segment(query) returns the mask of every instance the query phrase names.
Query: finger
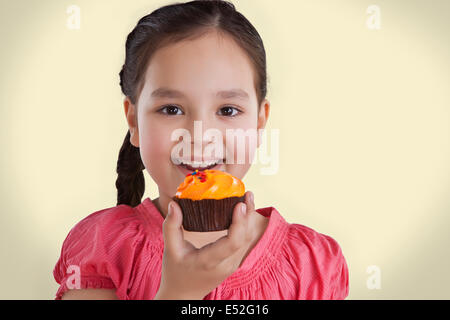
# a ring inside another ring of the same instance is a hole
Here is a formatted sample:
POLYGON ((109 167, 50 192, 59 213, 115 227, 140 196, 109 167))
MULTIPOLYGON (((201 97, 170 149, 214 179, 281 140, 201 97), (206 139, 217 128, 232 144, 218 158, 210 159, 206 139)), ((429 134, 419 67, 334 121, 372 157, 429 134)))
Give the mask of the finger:
POLYGON ((251 191, 247 191, 245 195, 245 202, 247 206, 247 213, 251 213, 255 211, 254 196, 254 195, 251 191))
POLYGON ((170 201, 168 207, 168 213, 163 223, 163 230, 164 246, 171 255, 176 255, 182 252, 184 239, 183 240, 182 221, 182 213, 180 208, 178 204, 174 201, 170 201))
POLYGON ((204 261, 207 261, 211 264, 216 265, 218 264, 241 248, 245 243, 246 233, 248 221, 246 218, 246 206, 244 202, 240 202, 234 207, 232 219, 232 223, 228 231, 228 235, 224 236, 213 243, 211 243, 201 248, 199 254, 204 261))

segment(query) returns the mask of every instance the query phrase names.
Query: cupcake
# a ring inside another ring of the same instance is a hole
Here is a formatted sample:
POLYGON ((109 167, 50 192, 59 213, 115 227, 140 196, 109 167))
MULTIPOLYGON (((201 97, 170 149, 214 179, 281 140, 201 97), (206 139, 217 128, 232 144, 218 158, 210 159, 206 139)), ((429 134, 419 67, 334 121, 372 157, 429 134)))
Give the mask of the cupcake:
POLYGON ((238 202, 244 202, 245 186, 241 180, 226 172, 215 170, 208 170, 200 171, 196 170, 190 174, 186 175, 185 179, 179 186, 175 195, 172 199, 178 203, 181 208, 183 215, 183 228, 187 231, 206 232, 223 230, 228 229, 231 224, 232 220, 233 209, 238 202))

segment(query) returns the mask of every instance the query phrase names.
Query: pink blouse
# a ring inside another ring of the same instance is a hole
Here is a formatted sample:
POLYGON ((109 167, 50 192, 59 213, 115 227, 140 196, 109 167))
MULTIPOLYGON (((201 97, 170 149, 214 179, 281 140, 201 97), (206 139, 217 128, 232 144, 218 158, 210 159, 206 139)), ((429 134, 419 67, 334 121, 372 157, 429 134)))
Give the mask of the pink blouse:
MULTIPOLYGON (((70 288, 102 288, 115 289, 118 299, 153 299, 157 292, 160 284, 163 250, 164 246, 162 230, 163 217, 151 200, 147 197, 142 203, 133 208, 127 205, 122 205, 97 211, 84 218, 71 229, 63 244, 60 256, 53 271, 54 278, 60 286, 56 294, 56 301, 70 288)), ((257 212, 269 218, 269 223, 263 235, 238 269, 216 288, 205 296, 203 300, 257 300, 345 299, 349 292, 347 264, 338 243, 332 238, 303 225, 287 223, 274 207, 258 208, 257 212)))

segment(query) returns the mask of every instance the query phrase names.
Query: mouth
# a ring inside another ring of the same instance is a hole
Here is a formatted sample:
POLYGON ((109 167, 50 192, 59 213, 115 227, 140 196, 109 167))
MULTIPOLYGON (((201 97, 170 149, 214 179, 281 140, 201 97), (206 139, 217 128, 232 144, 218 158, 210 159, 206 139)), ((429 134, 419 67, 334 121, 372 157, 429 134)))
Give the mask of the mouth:
POLYGON ((177 167, 184 175, 191 174, 196 170, 200 171, 209 170, 221 170, 225 162, 225 159, 219 159, 221 160, 216 160, 201 162, 202 163, 196 162, 185 161, 181 160, 181 162, 177 167))

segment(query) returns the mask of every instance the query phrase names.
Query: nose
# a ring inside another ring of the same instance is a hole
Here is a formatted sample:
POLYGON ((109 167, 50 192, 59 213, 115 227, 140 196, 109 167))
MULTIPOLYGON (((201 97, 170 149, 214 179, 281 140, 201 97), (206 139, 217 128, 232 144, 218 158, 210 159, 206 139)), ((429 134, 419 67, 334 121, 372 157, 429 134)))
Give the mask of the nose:
POLYGON ((223 143, 224 139, 222 131, 217 126, 214 120, 203 117, 198 117, 195 119, 190 121, 187 130, 189 130, 191 138, 191 155, 192 159, 197 160, 215 158, 217 157, 222 159, 223 151, 223 143), (220 144, 220 146, 216 151, 216 144, 220 144))
POLYGON ((208 137, 205 137, 205 133, 210 129, 215 127, 214 118, 210 113, 209 108, 203 106, 196 109, 191 112, 190 116, 186 117, 186 124, 185 128, 190 132, 192 144, 207 144, 208 142, 203 140, 208 137))

